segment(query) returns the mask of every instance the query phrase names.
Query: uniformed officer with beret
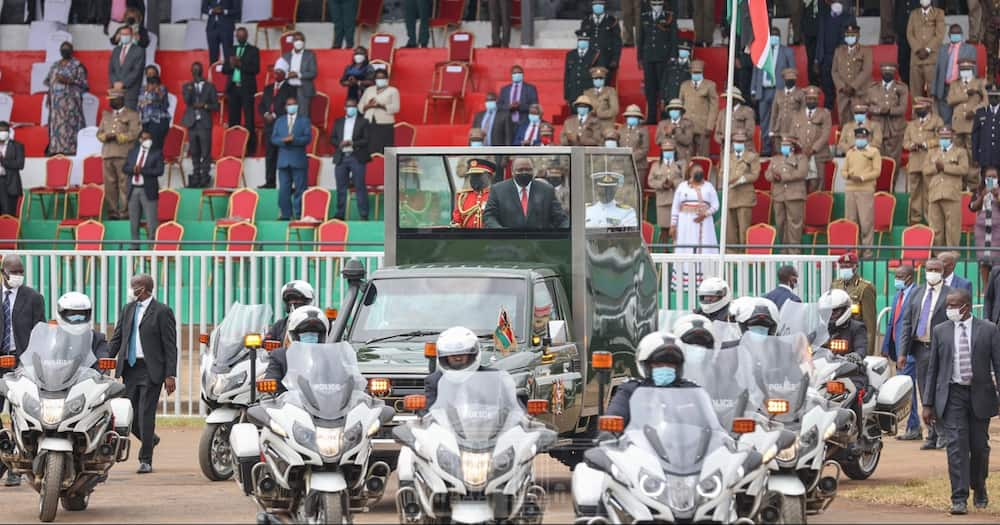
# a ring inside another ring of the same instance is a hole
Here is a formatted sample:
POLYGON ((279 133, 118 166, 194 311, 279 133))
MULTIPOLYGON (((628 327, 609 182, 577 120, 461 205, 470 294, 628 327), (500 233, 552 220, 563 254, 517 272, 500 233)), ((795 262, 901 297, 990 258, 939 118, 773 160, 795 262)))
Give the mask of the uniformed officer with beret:
POLYGON ((614 124, 619 112, 619 97, 615 88, 607 84, 608 75, 608 71, 605 67, 597 66, 590 70, 593 87, 583 92, 594 104, 594 115, 601 123, 604 128, 613 128, 614 124))
POLYGON ((781 71, 783 86, 776 90, 771 110, 768 132, 765 139, 772 142, 773 149, 777 149, 777 144, 783 136, 788 135, 791 131, 791 125, 794 115, 802 109, 804 104, 804 90, 797 88, 797 70, 793 68, 786 68, 781 71))
POLYGON ((660 115, 662 104, 660 96, 664 96, 663 100, 668 100, 677 94, 665 98, 664 93, 668 79, 668 66, 677 54, 677 30, 675 13, 671 10, 665 9, 663 0, 651 0, 649 8, 641 13, 638 29, 636 52, 639 63, 643 70, 644 93, 647 101, 647 113, 650 117, 649 124, 654 124, 660 115))
POLYGON ((938 131, 938 148, 931 150, 926 156, 923 169, 924 179, 927 183, 927 198, 928 202, 927 217, 928 224, 934 232, 934 246, 959 246, 962 222, 962 186, 964 178, 968 175, 968 156, 965 150, 954 143, 953 131, 947 127, 941 127, 938 131))
MULTIPOLYGON (((787 135, 782 137, 777 155, 773 156, 764 177, 771 183, 771 195, 774 211, 775 227, 783 244, 800 244, 803 230, 806 192, 806 179, 808 172, 808 161, 800 152, 798 144, 793 136, 787 135)), ((788 253, 798 253, 798 249, 788 249, 788 253)))
POLYGON ((680 89, 679 98, 685 110, 686 115, 695 125, 696 142, 695 155, 708 156, 710 143, 719 111, 718 92, 714 81, 704 78, 704 62, 700 60, 693 60, 690 65, 691 79, 682 83, 680 89))
POLYGON ((908 212, 909 224, 916 224, 921 222, 926 215, 927 209, 927 181, 923 174, 924 161, 929 150, 938 147, 937 132, 944 124, 941 117, 932 112, 933 99, 925 97, 916 97, 913 102, 913 118, 908 123, 904 134, 903 147, 909 154, 907 166, 907 190, 909 194, 909 208, 908 212))

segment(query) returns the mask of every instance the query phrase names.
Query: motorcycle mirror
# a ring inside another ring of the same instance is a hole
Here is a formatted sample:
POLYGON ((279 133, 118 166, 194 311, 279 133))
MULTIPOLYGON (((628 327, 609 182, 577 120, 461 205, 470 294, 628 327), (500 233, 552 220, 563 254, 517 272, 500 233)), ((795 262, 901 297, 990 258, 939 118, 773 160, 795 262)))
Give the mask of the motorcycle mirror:
POLYGON ((395 411, 392 407, 384 406, 381 411, 379 415, 379 420, 383 425, 391 422, 394 417, 395 411))
POLYGON ((405 410, 412 412, 414 412, 426 409, 427 403, 426 396, 419 394, 412 394, 404 397, 403 401, 405 410))
POLYGON ((601 416, 598 422, 598 426, 600 431, 618 434, 624 431, 624 419, 620 416, 601 416))
POLYGON ((246 348, 256 349, 261 348, 263 341, 263 336, 257 332, 253 334, 247 334, 244 339, 244 343, 246 348))
POLYGON ((200 344, 207 345, 209 344, 210 340, 210 335, 208 334, 200 334, 199 336, 199 340, 200 344))
POLYGON ((116 359, 110 358, 99 358, 98 368, 103 371, 107 371, 116 369, 117 363, 116 359))
POLYGON ((272 351, 277 349, 281 347, 281 342, 277 340, 268 339, 263 341, 263 346, 266 351, 272 351))
POLYGON ((256 382, 256 387, 258 392, 265 393, 275 393, 277 390, 278 384, 277 380, 273 379, 261 379, 256 382))
POLYGON ((17 361, 16 356, 12 355, 5 355, 0 357, 0 369, 12 369, 16 367, 17 361))
POLYGON ((543 414, 549 412, 549 401, 545 399, 531 399, 527 401, 527 411, 529 415, 535 416, 543 414))

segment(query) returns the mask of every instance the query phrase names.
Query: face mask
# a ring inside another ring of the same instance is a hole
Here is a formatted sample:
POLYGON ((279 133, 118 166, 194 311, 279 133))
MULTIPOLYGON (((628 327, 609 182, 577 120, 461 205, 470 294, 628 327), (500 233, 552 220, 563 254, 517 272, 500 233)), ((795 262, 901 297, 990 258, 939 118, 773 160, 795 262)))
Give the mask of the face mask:
POLYGON ((733 147, 734 152, 738 153, 742 153, 745 149, 745 144, 741 143, 735 143, 734 142, 733 147))
POLYGON ((605 143, 605 147, 614 148, 618 147, 617 141, 611 140, 606 140, 605 143))
POLYGON ((692 175, 692 177, 694 181, 699 183, 703 181, 704 179, 704 173, 702 172, 697 172, 692 175))
POLYGON ((362 54, 355 54, 353 58, 355 64, 361 64, 367 59, 366 55, 362 54))
POLYGON ((513 73, 512 76, 512 82, 518 83, 523 81, 523 77, 524 77, 523 73, 513 73))
POLYGON ((939 140, 939 144, 941 149, 949 149, 952 143, 951 139, 947 139, 943 138, 939 140))
POLYGON ((956 44, 961 42, 962 40, 962 34, 957 34, 953 33, 949 35, 949 37, 951 42, 956 44))
POLYGON ((379 88, 383 88, 387 87, 389 82, 387 78, 379 78, 375 80, 375 86, 379 88))
POLYGON ((638 126, 640 118, 636 117, 628 117, 626 120, 628 126, 633 127, 638 126))
POLYGON ((753 334, 760 336, 765 336, 769 335, 769 329, 765 326, 748 326, 748 331, 753 334))
POLYGON ((471 141, 469 145, 471 147, 481 147, 485 144, 481 141, 471 141))
POLYGON ((299 334, 299 341, 303 343, 312 344, 318 343, 320 334, 315 332, 308 332, 299 334))
POLYGON ((694 82, 701 82, 703 79, 703 73, 692 73, 691 76, 691 80, 694 82))
POLYGON ((962 321, 964 316, 961 308, 946 308, 946 315, 949 320, 956 322, 962 321))
POLYGON ((830 8, 833 15, 836 16, 840 15, 843 11, 843 6, 840 2, 836 2, 831 4, 830 8))
POLYGON ((929 0, 920 0, 920 5, 925 8, 930 6, 931 5, 931 1, 929 0))
POLYGON ((678 51, 678 55, 680 59, 687 60, 690 56, 690 51, 686 49, 682 49, 678 51))
MULTIPOLYGON (((992 191, 997 185, 997 177, 985 177, 985 185, 988 190, 992 191)), ((4 136, 3 137, 3 132, 0 132, 0 141, 6 140, 4 136)))
POLYGON ((124 105, 124 100, 122 99, 114 99, 108 102, 111 108, 116 110, 120 109, 125 106, 124 105))
POLYGON ((8 275, 8 283, 10 288, 14 289, 18 288, 23 285, 24 281, 24 275, 8 275))
POLYGON ((72 56, 72 50, 67 48, 66 49, 62 49, 60 50, 60 54, 63 59, 70 59, 72 56))
POLYGON ((602 4, 595 4, 592 6, 592 10, 595 15, 600 15, 604 14, 605 10, 605 6, 602 4))
POLYGON ((658 367, 652 369, 652 377, 653 381, 656 386, 666 386, 675 382, 676 378, 676 369, 669 367, 658 367))
POLYGON ((840 279, 845 280, 851 280, 854 276, 854 268, 839 268, 838 271, 838 275, 840 279))
POLYGON ((525 172, 517 172, 514 174, 514 178, 517 185, 523 188, 529 185, 533 178, 533 174, 529 171, 525 172))
POLYGON ((595 88, 600 88, 604 87, 605 83, 605 79, 601 78, 595 78, 597 79, 593 79, 593 84, 595 88))
POLYGON ((786 145, 782 144, 780 148, 781 154, 786 157, 790 156, 790 155, 792 151, 792 147, 790 145, 786 145))
POLYGON ((663 151, 662 154, 662 158, 666 161, 673 161, 675 157, 675 152, 673 151, 663 151))
POLYGON ((961 79, 966 80, 971 80, 974 76, 974 72, 971 70, 960 70, 960 75, 961 79))
POLYGON ((0 131, 0 142, 6 142, 9 138, 9 131, 0 131))
POLYGON ((237 39, 237 44, 240 46, 245 46, 247 42, 247 37, 245 36, 238 36, 237 39))
POLYGON ((816 109, 819 101, 807 100, 805 103, 806 108, 812 110, 816 109))
POLYGON ((905 289, 906 285, 905 281, 901 279, 896 278, 895 280, 894 278, 894 286, 896 291, 900 291, 904 289, 905 289))
POLYGON ((893 81, 895 77, 896 76, 892 73, 883 73, 882 76, 882 80, 887 83, 893 81))
POLYGON ((866 118, 866 114, 854 114, 854 121, 860 124, 864 122, 866 118))
POLYGON ((583 51, 587 51, 589 48, 589 40, 578 40, 577 46, 579 50, 583 51))
POLYGON ((355 118, 358 113, 358 108, 355 106, 351 106, 346 108, 346 116, 350 118, 355 118))
POLYGON ((668 111, 669 117, 673 120, 678 120, 681 116, 681 110, 676 109, 672 109, 668 111))
POLYGON ((83 314, 71 314, 66 316, 66 320, 71 323, 76 324, 82 323, 86 320, 87 316, 83 314))
POLYGON ((791 89, 795 87, 797 83, 797 79, 786 79, 785 82, 785 86, 787 89, 791 89))
POLYGON ((845 43, 849 46, 854 46, 857 42, 857 37, 852 35, 853 36, 846 36, 845 39, 845 43))
POLYGON ((857 139, 856 138, 855 143, 856 148, 861 149, 863 149, 867 147, 868 141, 865 139, 857 139))
POLYGON ((534 114, 529 114, 528 117, 530 123, 535 124, 539 123, 541 119, 540 115, 534 114))
POLYGON ((296 40, 293 45, 294 49, 298 51, 299 51, 303 50, 305 46, 305 42, 301 40, 296 40))
POLYGON ((941 282, 943 277, 941 272, 927 271, 925 274, 926 282, 931 286, 937 286, 941 282))
POLYGON ((488 111, 492 111, 496 110, 497 105, 496 101, 490 100, 489 100, 485 102, 485 109, 488 111))
POLYGON ((474 176, 470 178, 470 186, 477 192, 481 190, 486 187, 486 181, 483 176, 474 176))
POLYGON ((563 177, 561 176, 550 176, 552 177, 547 177, 546 179, 553 187, 557 187, 562 185, 563 183, 563 177))
POLYGON ((775 35, 771 35, 769 39, 769 42, 772 47, 776 47, 779 46, 780 42, 780 36, 775 35))
POLYGON ((585 106, 581 106, 581 107, 576 108, 577 115, 581 118, 585 118, 589 113, 590 112, 590 108, 585 106))
POLYGON ((286 106, 286 113, 290 115, 294 115, 297 114, 298 109, 298 105, 297 104, 294 104, 286 106))
POLYGON ((916 110, 915 113, 919 118, 923 118, 927 116, 928 114, 928 110, 924 109, 919 109, 921 110, 916 110))
POLYGON ((131 43, 132 39, 131 35, 121 35, 120 38, 120 44, 123 46, 129 45, 131 43))
POLYGON ((141 146, 144 148, 148 149, 152 147, 153 141, 150 139, 146 139, 141 142, 141 146))
POLYGON ((988 97, 989 104, 993 106, 997 106, 1000 105, 1000 97, 995 96, 992 96, 988 97))

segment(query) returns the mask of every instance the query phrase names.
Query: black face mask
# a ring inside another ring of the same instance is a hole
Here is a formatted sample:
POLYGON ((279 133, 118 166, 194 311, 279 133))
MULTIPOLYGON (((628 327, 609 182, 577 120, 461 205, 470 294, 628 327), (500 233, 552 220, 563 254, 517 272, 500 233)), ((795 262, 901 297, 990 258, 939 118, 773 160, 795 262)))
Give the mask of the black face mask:
POLYGON ((882 80, 885 82, 891 82, 895 79, 895 75, 891 73, 883 73, 882 76, 882 80))
POLYGON ((794 88, 798 82, 794 79, 786 79, 785 82, 785 87, 789 89, 794 88))
POLYGON ((696 182, 702 182, 704 179, 704 173, 702 172, 696 172, 692 175, 692 179, 696 182))
POLYGON ((122 99, 113 99, 109 101, 110 108, 115 109, 115 110, 120 109, 125 106, 124 105, 124 100, 122 99))
POLYGON ((927 116, 928 114, 928 110, 924 109, 920 109, 922 110, 916 110, 915 113, 919 118, 923 118, 927 116))
POLYGON ((128 17, 126 20, 127 25, 133 26, 134 25, 135 25, 137 21, 135 17, 128 17))
POLYGON ((811 110, 816 109, 817 105, 818 105, 818 101, 806 101, 805 104, 806 108, 807 108, 811 110))
POLYGON ((550 176, 552 177, 547 177, 546 179, 553 187, 557 187, 563 184, 563 176, 550 176))
POLYGON ((470 178, 470 185, 475 191, 479 192, 487 186, 487 180, 485 176, 481 175, 475 175, 470 178))
POLYGON ((995 106, 1000 105, 1000 96, 990 96, 989 98, 988 96, 989 103, 990 105, 995 106))
POLYGON ((514 177, 513 177, 518 186, 525 187, 529 185, 533 178, 533 173, 530 171, 525 171, 521 172, 515 172, 514 177))
POLYGON ((73 53, 73 50, 68 48, 62 48, 64 49, 60 49, 60 54, 63 59, 67 59, 67 60, 71 58, 73 53))

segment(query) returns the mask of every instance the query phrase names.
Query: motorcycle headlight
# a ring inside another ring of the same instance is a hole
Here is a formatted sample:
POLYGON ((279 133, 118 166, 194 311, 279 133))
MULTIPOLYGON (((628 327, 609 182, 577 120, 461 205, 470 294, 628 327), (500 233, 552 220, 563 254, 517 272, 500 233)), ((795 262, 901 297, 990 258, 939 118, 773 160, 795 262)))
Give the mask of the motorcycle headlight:
POLYGON ((673 510, 683 512, 689 511, 694 508, 696 501, 696 490, 695 486, 698 480, 693 476, 686 477, 676 476, 669 476, 666 483, 666 499, 668 504, 673 510))
POLYGON ((647 496, 653 498, 659 498, 662 494, 666 486, 664 480, 646 471, 641 471, 638 479, 641 492, 647 496))
POLYGON ((26 396, 22 396, 22 407, 25 412, 36 420, 41 420, 41 406, 38 398, 26 396))
POLYGON ((312 451, 319 452, 316 445, 316 433, 312 430, 296 422, 293 426, 292 433, 293 439, 300 445, 312 451))
POLYGON ((818 444, 818 428, 814 426, 804 434, 799 438, 800 452, 807 452, 813 449, 818 444))
POLYGON ((784 463, 794 462, 797 458, 799 446, 798 438, 796 438, 796 441, 790 446, 782 450, 777 453, 776 458, 779 462, 784 463))
POLYGON ((237 388, 245 382, 248 375, 246 371, 242 371, 240 374, 234 375, 220 375, 216 377, 214 388, 214 392, 216 396, 220 396, 225 393, 237 388))
POLYGON ((510 447, 503 452, 493 457, 489 475, 490 479, 494 479, 503 475, 510 471, 514 465, 515 455, 513 447, 510 447))
POLYGON ((315 443, 321 456, 328 458, 336 457, 341 452, 341 444, 343 435, 343 431, 342 427, 334 428, 329 428, 317 427, 315 434, 315 443))
POLYGON ((468 452, 462 452, 461 457, 461 466, 464 480, 468 485, 476 487, 486 484, 492 454, 489 452, 478 453, 468 452))
POLYGON ((362 431, 361 423, 357 422, 349 429, 344 432, 343 443, 344 449, 348 450, 354 447, 361 441, 362 431))
POLYGON ((85 404, 85 396, 80 395, 65 403, 62 419, 68 419, 81 413, 85 404))
POLYGON ((444 472, 457 479, 462 479, 462 468, 460 458, 454 453, 450 451, 443 446, 439 446, 437 450, 436 457, 438 465, 444 472))
POLYGON ((722 481, 721 474, 715 472, 714 474, 700 481, 696 488, 698 495, 706 499, 713 499, 719 496, 722 491, 722 481))
POLYGON ((829 439, 833 437, 833 436, 836 432, 836 425, 834 424, 830 424, 824 432, 823 437, 824 441, 829 439))
POLYGON ((41 419, 43 424, 50 425, 56 425, 61 421, 64 411, 65 399, 59 398, 43 398, 41 401, 41 419))
POLYGON ((274 420, 272 419, 269 424, 270 430, 275 434, 283 438, 287 438, 288 434, 282 426, 274 420))
POLYGON ((762 464, 766 464, 773 460, 777 454, 778 451, 776 445, 772 445, 762 454, 762 464))

